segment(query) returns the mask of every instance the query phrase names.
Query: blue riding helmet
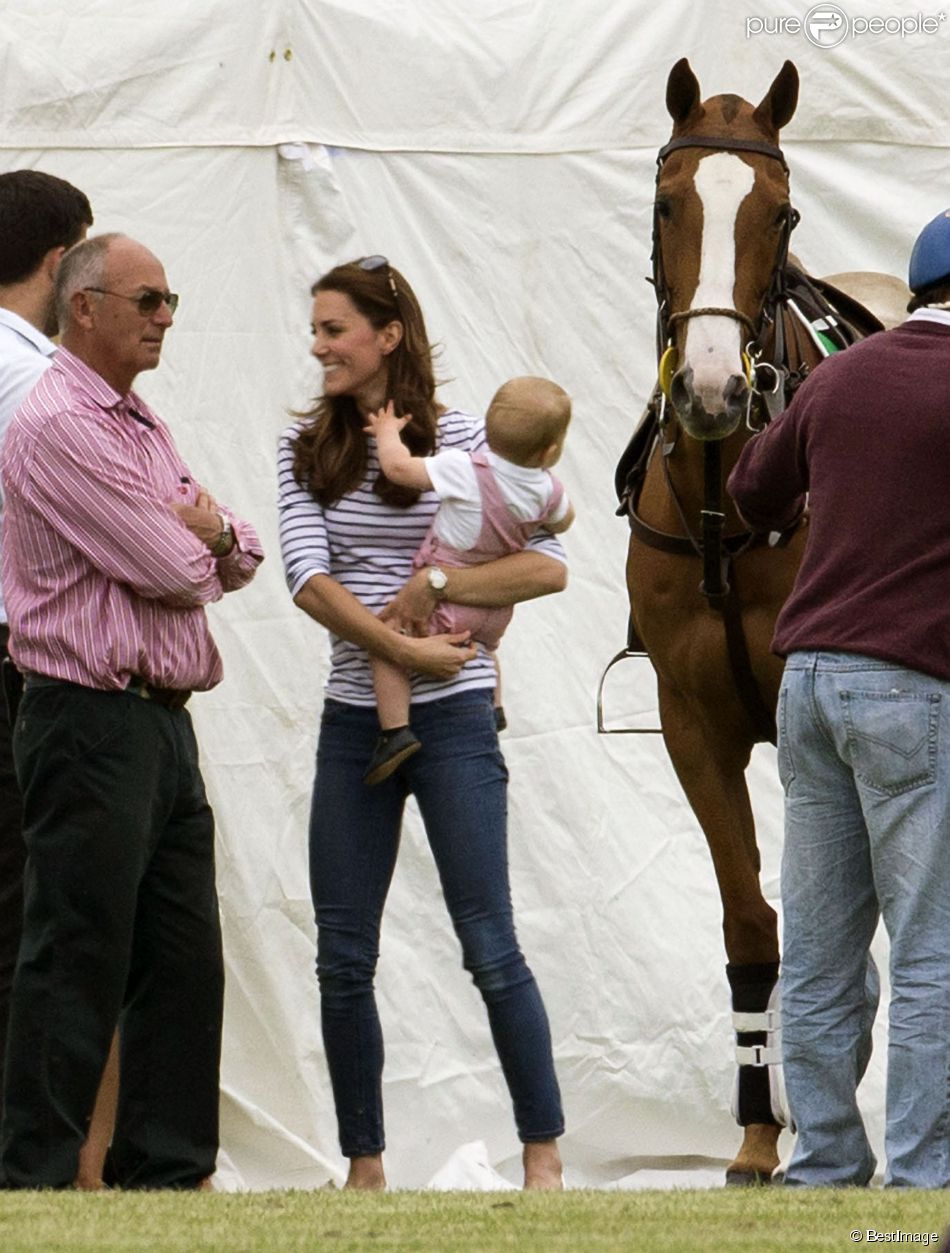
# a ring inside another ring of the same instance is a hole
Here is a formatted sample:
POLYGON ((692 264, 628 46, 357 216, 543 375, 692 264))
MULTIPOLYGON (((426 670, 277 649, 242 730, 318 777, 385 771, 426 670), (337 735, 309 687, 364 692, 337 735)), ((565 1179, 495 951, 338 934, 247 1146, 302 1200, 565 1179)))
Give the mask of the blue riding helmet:
POLYGON ((908 286, 916 294, 944 280, 950 281, 950 208, 938 215, 923 228, 915 243, 910 260, 908 286))

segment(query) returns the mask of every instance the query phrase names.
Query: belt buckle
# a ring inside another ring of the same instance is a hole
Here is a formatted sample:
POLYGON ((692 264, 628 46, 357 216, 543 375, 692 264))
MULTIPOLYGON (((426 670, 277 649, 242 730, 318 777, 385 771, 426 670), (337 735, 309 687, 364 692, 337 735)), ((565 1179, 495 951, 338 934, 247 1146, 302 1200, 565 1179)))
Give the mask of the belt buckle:
POLYGON ((170 689, 162 689, 148 682, 140 676, 133 676, 130 680, 127 690, 142 698, 165 708, 176 710, 183 707, 186 699, 181 699, 178 693, 170 689))

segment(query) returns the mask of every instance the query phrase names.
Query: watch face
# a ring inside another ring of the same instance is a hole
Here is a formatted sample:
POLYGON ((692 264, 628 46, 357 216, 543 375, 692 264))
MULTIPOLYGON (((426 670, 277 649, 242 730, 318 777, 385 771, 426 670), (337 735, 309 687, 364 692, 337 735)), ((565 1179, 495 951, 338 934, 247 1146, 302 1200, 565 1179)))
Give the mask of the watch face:
POLYGON ((428 571, 428 581, 433 590, 440 591, 446 587, 447 583, 447 575, 440 569, 432 567, 428 571))

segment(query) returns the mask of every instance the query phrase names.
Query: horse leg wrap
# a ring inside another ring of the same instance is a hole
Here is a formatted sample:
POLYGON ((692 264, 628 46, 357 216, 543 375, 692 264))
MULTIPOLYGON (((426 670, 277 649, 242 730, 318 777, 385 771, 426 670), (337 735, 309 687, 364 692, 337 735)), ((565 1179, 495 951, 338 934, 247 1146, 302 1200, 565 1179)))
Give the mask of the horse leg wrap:
POLYGON ((753 1123, 787 1126, 790 1122, 781 1063, 781 1027, 778 1003, 778 962, 749 964, 728 964, 726 969, 732 995, 733 1024, 736 1035, 736 1057, 738 1068, 732 1101, 732 1114, 742 1127, 753 1123))

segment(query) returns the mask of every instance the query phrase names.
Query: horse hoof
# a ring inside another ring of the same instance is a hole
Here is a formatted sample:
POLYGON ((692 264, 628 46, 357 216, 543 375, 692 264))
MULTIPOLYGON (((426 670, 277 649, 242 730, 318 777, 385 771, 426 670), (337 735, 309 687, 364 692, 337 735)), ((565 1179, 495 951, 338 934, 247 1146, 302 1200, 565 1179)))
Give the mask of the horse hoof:
POLYGON ((737 1169, 727 1169, 725 1179, 726 1187, 750 1187, 769 1186, 772 1182, 771 1174, 755 1170, 737 1169))

